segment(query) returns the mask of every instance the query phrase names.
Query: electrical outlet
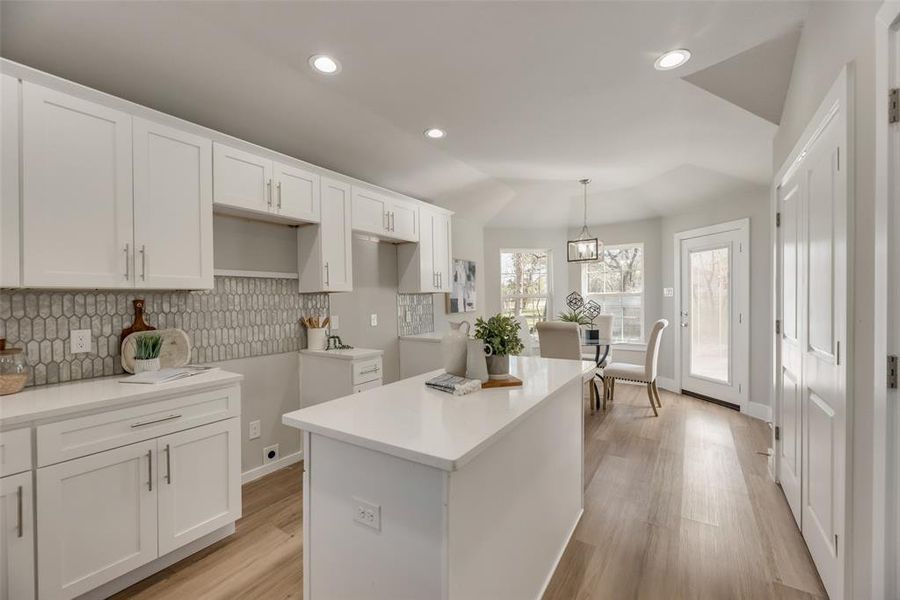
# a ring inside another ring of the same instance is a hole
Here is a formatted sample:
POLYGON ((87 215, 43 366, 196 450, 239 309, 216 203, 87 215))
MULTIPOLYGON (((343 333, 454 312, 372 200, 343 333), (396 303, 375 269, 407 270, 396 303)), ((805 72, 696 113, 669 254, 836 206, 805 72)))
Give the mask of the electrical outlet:
POLYGON ((258 439, 261 434, 260 428, 261 430, 260 420, 256 420, 249 423, 249 440, 258 439))
POLYGON ((331 331, 335 331, 339 329, 339 317, 336 315, 331 315, 330 318, 330 327, 331 331))
POLYGON ((279 460, 279 444, 275 444, 264 448, 263 453, 263 464, 267 464, 279 460))
POLYGON ((381 526, 381 507, 358 498, 353 498, 354 504, 354 521, 380 532, 381 526))
POLYGON ((92 341, 91 330, 89 329, 82 330, 70 330, 70 350, 72 354, 87 353, 91 352, 92 341))
POLYGON ((372 327, 376 327, 378 323, 378 318, 377 314, 374 313, 370 315, 370 324, 372 327))

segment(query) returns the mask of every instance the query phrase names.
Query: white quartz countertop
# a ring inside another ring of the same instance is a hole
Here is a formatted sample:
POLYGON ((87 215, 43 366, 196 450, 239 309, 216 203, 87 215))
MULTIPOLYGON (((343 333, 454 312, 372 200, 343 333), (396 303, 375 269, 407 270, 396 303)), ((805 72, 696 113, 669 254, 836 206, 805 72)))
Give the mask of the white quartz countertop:
POLYGON ((435 343, 440 343, 446 332, 429 332, 427 333, 408 335, 401 335, 399 339, 407 341, 435 343))
POLYGON ((285 414, 281 421, 286 425, 448 471, 459 469, 564 386, 593 370, 591 362, 524 357, 511 357, 511 373, 524 381, 523 387, 486 389, 463 396, 456 396, 427 388, 424 382, 442 371, 435 371, 285 414))
POLYGON ((242 375, 217 369, 167 383, 157 384, 138 384, 120 383, 128 374, 28 388, 18 393, 0 397, 0 428, 6 429, 22 423, 65 417, 69 415, 101 409, 106 410, 153 400, 179 394, 216 388, 239 382, 243 379, 242 375))
POLYGON ((358 360, 377 357, 383 355, 383 350, 359 348, 350 348, 352 349, 328 350, 324 350, 306 349, 300 350, 300 354, 322 357, 346 360, 358 360))

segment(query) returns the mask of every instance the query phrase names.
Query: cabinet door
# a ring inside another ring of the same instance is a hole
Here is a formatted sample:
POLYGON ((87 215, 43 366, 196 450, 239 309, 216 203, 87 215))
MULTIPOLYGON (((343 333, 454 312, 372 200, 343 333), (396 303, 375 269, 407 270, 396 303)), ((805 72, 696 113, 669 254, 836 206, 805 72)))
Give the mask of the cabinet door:
POLYGON ((333 180, 322 178, 322 205, 320 230, 322 249, 325 291, 352 291, 353 278, 352 272, 351 195, 350 186, 333 180))
POLYGON ((20 189, 19 181, 20 147, 19 143, 20 121, 19 80, 7 75, 0 75, 0 287, 16 287, 20 285, 19 193, 20 189))
POLYGON ((352 226, 354 230, 380 235, 384 235, 388 230, 388 202, 385 196, 364 189, 352 187, 352 226))
POLYGON ((39 597, 43 600, 67 599, 75 597, 133 570, 157 557, 157 478, 156 439, 37 469, 38 573, 39 597))
POLYGON ((400 201, 392 201, 389 209, 391 213, 391 220, 390 225, 391 231, 390 236, 399 240, 412 241, 418 241, 419 237, 419 229, 418 206, 414 204, 400 201))
POLYGON ((29 600, 35 598, 34 571, 34 532, 32 471, 0 479, 0 600, 29 600))
POLYGON ((274 200, 276 212, 283 217, 308 222, 318 222, 320 218, 320 176, 316 173, 276 162, 274 166, 274 174, 273 178, 275 183, 274 200))
POLYGON ((41 287, 115 288, 133 286, 132 141, 132 119, 127 114, 25 82, 22 89, 23 97, 22 141, 23 145, 23 210, 22 219, 23 251, 23 285, 41 287))
POLYGON ((136 286, 146 288, 181 289, 211 289, 213 285, 212 201, 212 142, 208 139, 135 117, 133 127, 134 149, 134 231, 136 255, 136 286))
POLYGON ((437 274, 437 292, 451 292, 452 280, 451 239, 451 216, 442 213, 432 216, 433 232, 433 249, 434 269, 437 274))
POLYGON ((240 419, 233 418, 208 425, 162 437, 156 440, 160 467, 159 488, 159 552, 161 556, 237 520, 241 515, 241 492, 240 419))
POLYGON ((221 144, 213 143, 214 161, 214 201, 216 205, 248 211, 268 214, 273 206, 272 185, 273 166, 272 161, 266 158, 221 144))
POLYGON ((435 268, 434 235, 435 237, 436 214, 424 208, 420 214, 420 235, 418 248, 419 254, 418 264, 420 271, 419 291, 424 293, 438 291, 438 276, 435 268))

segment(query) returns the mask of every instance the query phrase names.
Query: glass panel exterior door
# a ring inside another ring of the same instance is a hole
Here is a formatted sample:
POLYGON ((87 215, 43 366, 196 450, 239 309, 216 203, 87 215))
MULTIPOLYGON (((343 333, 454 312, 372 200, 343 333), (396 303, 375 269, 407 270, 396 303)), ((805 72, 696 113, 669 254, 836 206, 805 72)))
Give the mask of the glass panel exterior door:
POLYGON ((690 251, 690 309, 691 321, 690 334, 691 338, 689 362, 691 375, 729 384, 731 377, 731 292, 731 264, 730 247, 722 247, 690 251))

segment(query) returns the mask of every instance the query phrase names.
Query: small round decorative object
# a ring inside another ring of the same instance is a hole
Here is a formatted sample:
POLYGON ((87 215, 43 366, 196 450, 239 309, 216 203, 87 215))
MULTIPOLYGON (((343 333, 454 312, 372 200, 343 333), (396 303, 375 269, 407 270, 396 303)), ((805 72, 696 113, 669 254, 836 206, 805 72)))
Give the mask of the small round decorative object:
POLYGON ((0 337, 0 395, 6 395, 15 393, 21 390, 25 385, 27 381, 27 367, 25 354, 21 348, 6 347, 6 340, 0 337))

